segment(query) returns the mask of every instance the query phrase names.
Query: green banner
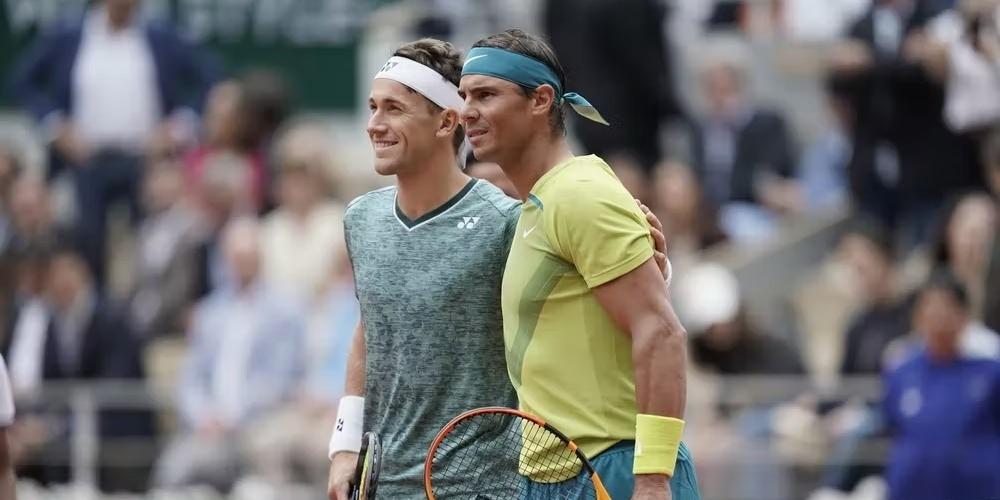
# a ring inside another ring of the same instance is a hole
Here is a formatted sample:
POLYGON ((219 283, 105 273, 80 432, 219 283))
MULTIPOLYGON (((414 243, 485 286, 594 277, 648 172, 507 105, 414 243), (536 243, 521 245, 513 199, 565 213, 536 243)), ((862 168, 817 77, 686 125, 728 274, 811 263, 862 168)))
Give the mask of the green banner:
MULTIPOLYGON (((371 11, 387 0, 140 0, 144 14, 152 18, 169 19, 182 33, 222 59, 228 74, 236 74, 245 68, 264 67, 276 70, 287 78, 298 106, 318 110, 353 110, 356 98, 358 38, 371 11)), ((58 20, 79 15, 87 4, 87 0, 0 0, 0 76, 6 89, 11 67, 20 53, 31 44, 40 31, 58 20)), ((0 99, 0 105, 13 106, 5 91, 0 99)))

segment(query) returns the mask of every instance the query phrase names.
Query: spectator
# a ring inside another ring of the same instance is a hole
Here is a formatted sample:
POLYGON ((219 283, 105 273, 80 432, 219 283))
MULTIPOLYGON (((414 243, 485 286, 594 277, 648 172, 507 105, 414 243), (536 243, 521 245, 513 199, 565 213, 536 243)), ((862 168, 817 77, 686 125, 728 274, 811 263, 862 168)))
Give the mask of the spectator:
POLYGON ((66 244, 72 240, 70 231, 57 226, 54 217, 52 202, 49 189, 41 179, 28 174, 22 174, 9 185, 9 195, 6 201, 9 218, 7 241, 0 256, 0 265, 5 276, 0 281, 0 293, 7 302, 11 300, 12 287, 16 280, 11 277, 6 276, 16 264, 14 260, 26 256, 26 253, 40 249, 49 249, 66 244))
MULTIPOLYGON (((39 394, 46 368, 46 352, 51 329, 51 312, 45 301, 45 285, 50 255, 49 249, 33 248, 23 248, 8 254, 12 292, 6 304, 1 348, 3 357, 10 362, 10 375, 12 392, 19 397, 30 398, 39 394)), ((45 446, 49 433, 49 427, 42 419, 29 414, 7 429, 12 462, 25 473, 40 481, 65 480, 66 471, 23 466, 38 450, 45 446)))
POLYGON ((700 85, 707 102, 707 112, 696 122, 692 131, 694 167, 708 200, 720 208, 722 225, 726 233, 735 239, 758 239, 767 235, 774 229, 774 215, 799 211, 802 204, 798 187, 793 179, 795 155, 792 142, 783 118, 779 114, 756 105, 750 98, 745 70, 732 55, 712 58, 701 70, 700 85))
POLYGON ((182 371, 179 392, 179 406, 182 428, 169 445, 157 465, 156 481, 160 486, 175 487, 192 483, 207 483, 221 489, 228 489, 240 472, 239 464, 251 459, 240 446, 247 438, 252 425, 286 403, 293 395, 303 364, 303 315, 295 305, 263 281, 260 275, 260 236, 257 221, 241 218, 229 223, 223 234, 224 263, 231 268, 233 284, 215 291, 198 305, 189 335, 190 343, 182 371))
MULTIPOLYGON (((45 270, 29 268, 22 274, 26 299, 13 336, 4 348, 5 353, 12 361, 12 381, 16 390, 51 381, 96 381, 108 379, 142 380, 144 376, 141 347, 131 330, 124 309, 99 294, 80 255, 72 251, 61 249, 54 253, 45 270), (37 288, 41 279, 45 281, 44 303, 26 293, 37 288)), ((120 439, 134 438, 148 440, 153 436, 152 419, 148 412, 125 410, 104 410, 99 413, 99 437, 109 445, 120 439)), ((68 459, 68 430, 69 416, 64 414, 61 406, 33 408, 24 428, 30 429, 40 423, 45 429, 41 434, 45 438, 39 449, 32 451, 45 455, 52 453, 68 459)), ((105 490, 123 489, 140 492, 146 485, 145 471, 102 466, 99 470, 99 484, 105 490)), ((65 482, 69 480, 68 469, 63 465, 48 465, 25 471, 26 475, 45 482, 65 482)), ((102 457, 112 456, 111 445, 102 448, 102 457)), ((32 442, 39 435, 29 432, 25 439, 32 442)), ((23 437, 14 431, 14 439, 18 441, 23 437)))
MULTIPOLYGON (((245 72, 238 80, 242 91, 242 103, 248 119, 247 126, 250 136, 254 138, 266 163, 265 176, 263 183, 265 187, 272 186, 276 175, 276 166, 273 154, 273 141, 292 110, 292 98, 287 82, 277 71, 261 68, 254 68, 245 72)), ((273 198, 275 194, 274 189, 264 189, 265 198, 264 211, 270 211, 277 202, 273 198)))
POLYGON ((0 294, 5 300, 9 300, 15 280, 7 275, 12 271, 14 256, 23 256, 25 250, 41 247, 50 249, 54 244, 69 241, 68 232, 58 229, 55 224, 48 189, 42 181, 29 175, 22 174, 7 186, 7 197, 2 200, 5 212, 0 221, 0 225, 6 225, 5 235, 6 243, 0 243, 0 267, 4 275, 0 281, 0 294))
POLYGON ((960 281, 946 274, 934 275, 918 296, 913 326, 921 335, 923 346, 904 362, 885 374, 884 419, 895 437, 888 463, 889 500, 936 500, 945 498, 974 500, 1000 497, 1000 428, 1000 363, 992 359, 977 359, 963 356, 961 345, 969 314, 967 297, 960 281))
POLYGON ((996 285, 986 281, 1000 220, 997 202, 986 194, 977 192, 955 196, 945 208, 933 251, 933 267, 947 267, 961 282, 969 297, 970 308, 973 318, 982 319, 985 313, 984 304, 987 287, 996 285))
POLYGON ((669 235, 667 242, 671 260, 676 269, 684 260, 692 260, 696 254, 718 243, 725 241, 726 237, 718 225, 717 210, 707 201, 694 173, 687 165, 665 161, 656 167, 653 178, 655 194, 653 198, 657 200, 657 212, 664 227, 664 234, 669 235))
POLYGON ((295 401, 285 405, 272 416, 262 419, 250 434, 251 457, 256 473, 276 485, 287 484, 301 478, 312 484, 326 485, 329 470, 328 442, 316 439, 315 429, 332 428, 336 418, 337 404, 345 387, 348 357, 359 316, 359 310, 349 263, 345 253, 340 255, 341 262, 332 268, 335 273, 328 279, 317 305, 310 314, 306 337, 306 353, 305 373, 295 401))
POLYGON ((210 64, 169 26, 144 20, 140 12, 141 0, 98 0, 86 13, 84 18, 60 24, 40 39, 13 70, 12 86, 15 95, 44 129, 45 136, 51 140, 49 176, 56 176, 69 167, 76 184, 85 255, 98 284, 104 281, 106 213, 109 204, 117 200, 129 200, 136 216, 143 155, 148 150, 175 150, 191 130, 202 99, 214 77, 210 64), (195 96, 190 103, 183 99, 188 95, 195 96))
POLYGON ((960 0, 955 7, 946 11, 931 21, 928 27, 928 45, 923 56, 924 64, 932 75, 945 86, 944 118, 950 129, 956 132, 976 131, 987 129, 1000 121, 1000 75, 997 71, 1000 66, 1000 33, 997 29, 996 20, 1000 13, 1000 4, 992 0, 960 0))
MULTIPOLYGON (((52 336, 47 341, 56 354, 54 378, 85 380, 132 380, 142 382, 145 378, 141 343, 131 329, 125 307, 100 294, 81 255, 64 249, 54 253, 47 282, 47 299, 52 308, 52 336)), ((148 442, 154 435, 152 412, 132 410, 102 410, 99 414, 99 437, 105 445, 100 454, 99 485, 105 491, 127 490, 132 491, 145 491, 148 470, 115 467, 106 459, 116 456, 113 445, 121 440, 132 439, 148 442)))
POLYGON ((873 375, 882 373, 885 367, 883 358, 887 348, 893 340, 904 336, 909 332, 910 301, 901 300, 895 285, 896 281, 891 237, 886 229, 874 220, 861 220, 855 224, 841 240, 838 251, 853 273, 853 278, 859 285, 862 301, 861 310, 848 325, 844 340, 845 344, 841 370, 841 375, 873 375))
POLYGON ((288 85, 279 72, 261 68, 255 68, 244 73, 239 80, 240 85, 243 89, 244 101, 251 123, 251 135, 257 138, 268 150, 271 142, 291 112, 292 102, 288 85))
POLYGON ((271 284, 301 295, 311 306, 335 271, 334 267, 342 262, 341 256, 346 250, 343 233, 343 208, 330 198, 331 151, 327 140, 320 130, 308 125, 302 125, 289 130, 277 146, 280 169, 277 186, 279 206, 264 220, 262 227, 262 256, 263 274, 271 284))
POLYGON ((69 242, 71 238, 68 231, 57 227, 50 193, 48 188, 41 179, 28 175, 22 175, 12 185, 9 203, 11 224, 8 248, 12 249, 45 246, 51 247, 57 244, 64 244, 69 242))
POLYGON ((802 187, 802 196, 805 208, 812 213, 821 213, 848 206, 848 166, 851 154, 851 146, 849 137, 853 118, 849 104, 838 94, 840 82, 832 72, 824 78, 826 108, 831 119, 831 125, 817 137, 804 151, 798 165, 798 180, 802 187))
POLYGON ((195 251, 197 244, 197 221, 194 213, 184 201, 182 175, 178 165, 167 159, 151 162, 143 183, 144 209, 148 215, 138 230, 135 277, 136 285, 129 305, 139 334, 146 339, 185 331, 186 315, 195 295, 195 251))
POLYGON ((932 49, 926 30, 928 21, 942 10, 933 0, 878 0, 850 30, 850 57, 839 68, 848 83, 845 95, 853 108, 855 128, 853 137, 854 151, 850 169, 853 190, 861 207, 900 231, 900 251, 907 252, 929 239, 931 227, 948 193, 960 189, 982 185, 973 138, 952 133, 943 122, 944 89, 934 78, 926 63, 926 56, 932 49))
MULTIPOLYGON (((841 376, 868 376, 880 374, 885 368, 890 344, 908 333, 912 301, 901 299, 897 286, 892 239, 889 231, 875 219, 861 218, 850 227, 839 243, 837 253, 851 273, 851 282, 856 283, 856 294, 861 297, 860 309, 846 328, 840 372, 841 376)), ((858 462, 864 441, 878 436, 882 431, 878 408, 859 398, 852 398, 839 403, 836 409, 828 413, 829 431, 834 448, 827 456, 828 461, 823 481, 826 486, 845 492, 853 490, 863 478, 883 473, 882 467, 858 462)))
MULTIPOLYGON (((931 278, 941 274, 947 274, 949 279, 956 280, 962 285, 962 301, 961 318, 963 323, 958 342, 960 353, 963 357, 1000 360, 1000 334, 986 326, 972 315, 972 307, 971 298, 960 279, 945 267, 931 274, 931 278)), ((913 329, 908 337, 898 339, 887 348, 885 357, 886 367, 895 368, 915 350, 919 348, 923 339, 919 334, 923 333, 918 329, 917 316, 921 311, 914 310, 913 329)))
POLYGON ((194 197, 198 212, 197 217, 202 224, 199 230, 199 241, 195 250, 194 288, 196 298, 201 298, 218 288, 232 285, 232 281, 223 259, 220 242, 221 233, 226 224, 236 217, 252 213, 253 203, 249 196, 248 179, 246 174, 250 166, 238 156, 227 154, 212 157, 208 162, 194 197))
POLYGON ((11 296, 3 334, 2 353, 9 362, 13 390, 17 396, 33 396, 39 390, 46 371, 55 372, 54 367, 46 367, 46 346, 51 336, 52 313, 44 295, 52 249, 47 247, 23 247, 9 254, 13 292, 11 296))
POLYGON ((663 27, 667 13, 664 5, 654 0, 548 0, 543 11, 543 25, 570 78, 566 90, 586 95, 612 126, 607 127, 585 120, 574 120, 574 130, 586 151, 607 158, 619 155, 629 157, 636 170, 633 174, 646 177, 663 154, 659 146, 661 124, 668 119, 682 114, 674 89, 670 72, 672 56, 666 45, 663 27), (593 36, 597 29, 602 35, 593 36))
POLYGON ((211 89, 207 99, 205 117, 205 136, 202 144, 187 155, 184 160, 185 168, 189 186, 197 186, 201 181, 207 165, 214 159, 220 156, 234 156, 247 163, 249 167, 245 173, 251 194, 250 199, 255 210, 259 210, 262 206, 266 191, 265 183, 267 179, 265 160, 259 146, 259 141, 254 130, 243 87, 237 81, 225 81, 217 84, 211 89))

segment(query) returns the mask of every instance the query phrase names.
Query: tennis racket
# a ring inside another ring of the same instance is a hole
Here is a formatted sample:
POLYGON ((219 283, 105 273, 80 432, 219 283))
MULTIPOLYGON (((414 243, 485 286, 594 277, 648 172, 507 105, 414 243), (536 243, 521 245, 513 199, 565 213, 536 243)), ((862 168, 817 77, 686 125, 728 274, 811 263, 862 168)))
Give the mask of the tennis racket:
POLYGON ((351 500, 371 500, 375 498, 378 480, 381 467, 381 443, 376 433, 366 432, 362 438, 362 445, 359 455, 353 482, 350 488, 349 496, 351 500))
POLYGON ((609 495, 591 464, 577 446, 562 433, 537 417, 511 408, 489 407, 468 411, 453 419, 437 434, 425 459, 424 478, 425 491, 429 500, 472 499, 521 499, 544 498, 548 500, 611 500, 609 495))

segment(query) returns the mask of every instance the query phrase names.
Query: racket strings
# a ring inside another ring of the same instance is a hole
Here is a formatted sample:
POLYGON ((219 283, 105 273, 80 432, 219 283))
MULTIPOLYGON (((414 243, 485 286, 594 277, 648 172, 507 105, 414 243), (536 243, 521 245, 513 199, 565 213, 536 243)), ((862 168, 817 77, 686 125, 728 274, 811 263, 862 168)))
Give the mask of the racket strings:
POLYGON ((438 446, 433 455, 431 467, 431 481, 433 493, 437 499, 545 499, 560 500, 596 498, 589 474, 582 473, 582 462, 563 440, 551 432, 529 420, 508 414, 486 413, 469 418, 457 424, 438 446))

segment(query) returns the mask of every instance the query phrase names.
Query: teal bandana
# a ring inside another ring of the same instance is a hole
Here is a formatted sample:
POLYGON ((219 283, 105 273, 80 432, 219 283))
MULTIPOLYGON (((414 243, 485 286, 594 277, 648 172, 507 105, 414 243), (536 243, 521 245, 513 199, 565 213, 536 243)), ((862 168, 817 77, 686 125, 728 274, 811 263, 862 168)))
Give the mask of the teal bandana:
POLYGON ((532 90, 543 84, 552 85, 557 97, 557 103, 568 102, 575 112, 588 119, 606 125, 610 125, 594 107, 582 96, 573 92, 564 93, 556 73, 545 64, 533 58, 498 48, 477 47, 469 50, 461 75, 484 75, 506 80, 532 90))

